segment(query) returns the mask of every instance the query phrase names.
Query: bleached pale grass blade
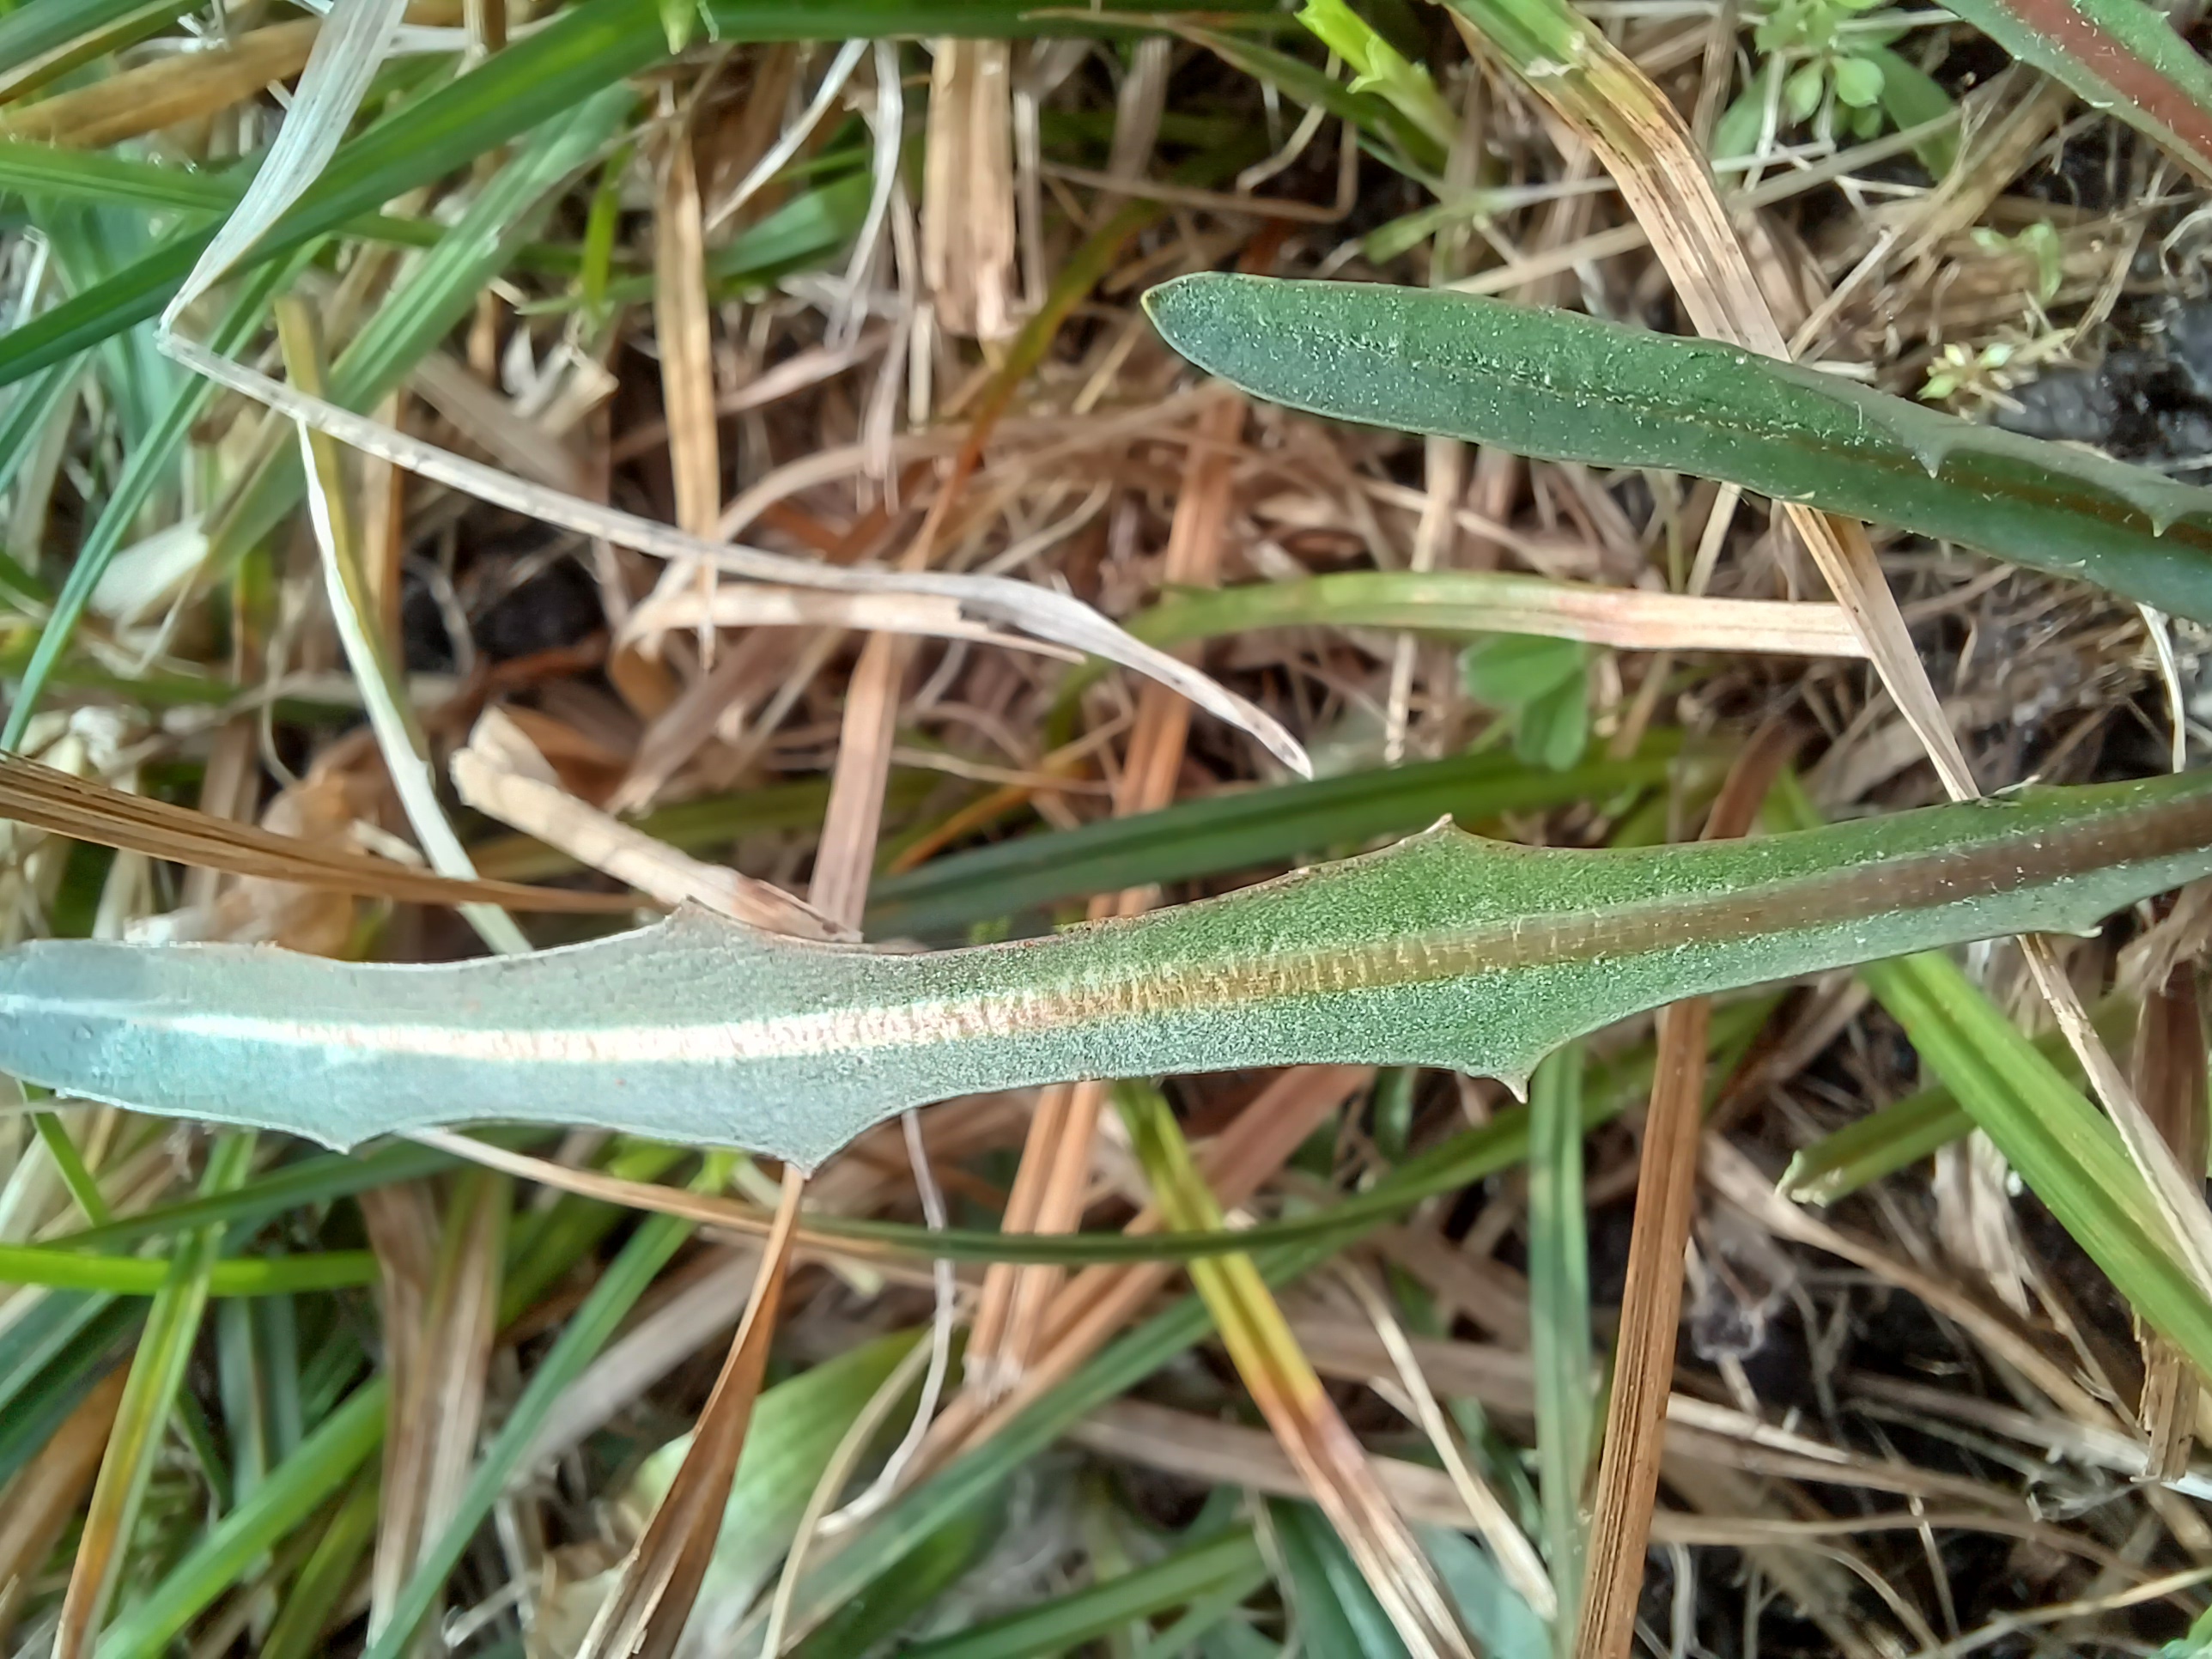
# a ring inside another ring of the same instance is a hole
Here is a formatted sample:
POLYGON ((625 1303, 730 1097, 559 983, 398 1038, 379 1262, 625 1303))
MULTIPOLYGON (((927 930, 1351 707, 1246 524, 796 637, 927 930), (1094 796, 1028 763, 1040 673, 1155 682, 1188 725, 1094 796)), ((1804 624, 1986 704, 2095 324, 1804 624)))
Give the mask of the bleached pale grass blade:
POLYGON ((854 39, 843 42, 807 106, 746 174, 704 214, 704 227, 710 234, 729 220, 792 160, 818 125, 870 46, 866 39, 854 39))
POLYGON ((313 184, 335 153, 392 43, 406 11, 406 0, 337 0, 316 38, 286 118, 248 190, 161 314, 161 329, 167 331, 186 307, 218 281, 313 184))
MULTIPOLYGON (((303 422, 297 424, 307 501, 334 626, 362 691, 368 719, 404 811, 434 871, 453 879, 474 879, 476 869, 440 803, 427 739, 407 696, 402 672, 379 634, 337 446, 303 422)), ((285 358, 295 380, 321 389, 322 366, 311 317, 299 300, 289 295, 276 302, 277 324, 285 358)), ((531 942, 508 915, 495 907, 470 903, 461 912, 492 950, 514 956, 530 951, 531 942)))
POLYGON ((649 595, 626 617, 615 638, 617 646, 654 635, 692 628, 816 627, 966 640, 1079 663, 1084 659, 1077 653, 967 619, 957 599, 875 592, 847 593, 753 582, 722 583, 704 597, 691 588, 649 595))
POLYGON ((1087 605, 1046 589, 1000 577, 826 565, 746 546, 705 540, 619 509, 532 485, 312 396, 170 333, 163 337, 163 349, 185 366, 333 439, 494 505, 654 556, 677 561, 695 560, 748 580, 848 592, 909 594, 956 601, 966 619, 1012 627, 1042 640, 1115 662, 1169 686, 1216 716, 1252 735, 1294 773, 1310 777, 1312 767, 1301 744, 1273 716, 1169 653, 1139 643, 1087 605))
POLYGON ((808 938, 854 939, 858 934, 834 926, 796 897, 773 885, 722 866, 703 863, 599 810, 562 788, 551 768, 513 719, 495 707, 480 717, 466 747, 453 757, 449 770, 463 802, 671 906, 694 903, 768 931, 808 938))

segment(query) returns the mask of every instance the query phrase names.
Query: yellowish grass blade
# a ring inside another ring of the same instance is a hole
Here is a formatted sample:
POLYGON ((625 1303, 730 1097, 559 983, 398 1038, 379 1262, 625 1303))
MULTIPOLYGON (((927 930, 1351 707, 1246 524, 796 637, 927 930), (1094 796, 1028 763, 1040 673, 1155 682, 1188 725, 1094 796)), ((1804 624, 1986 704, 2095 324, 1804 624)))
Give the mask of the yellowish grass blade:
MULTIPOLYGON (((1229 1255, 1193 1260, 1187 1267, 1249 1392, 1303 1478, 1310 1496, 1331 1522, 1415 1659, 1438 1655, 1474 1656, 1450 1601, 1406 1521, 1369 1466, 1366 1454, 1329 1397, 1250 1256, 1229 1255)), ((1123 1117, 1164 1215, 1176 1226, 1187 1231, 1219 1230, 1224 1222, 1164 1098, 1147 1086, 1123 1085, 1115 1091, 1123 1117)))

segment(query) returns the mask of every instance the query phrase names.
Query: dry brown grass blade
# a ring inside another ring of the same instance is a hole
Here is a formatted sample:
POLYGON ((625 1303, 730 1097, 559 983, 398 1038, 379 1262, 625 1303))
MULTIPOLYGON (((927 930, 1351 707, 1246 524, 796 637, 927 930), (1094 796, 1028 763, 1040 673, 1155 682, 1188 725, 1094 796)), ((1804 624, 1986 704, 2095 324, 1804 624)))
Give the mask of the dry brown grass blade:
POLYGON ((747 1309, 684 1462, 579 1651, 578 1659, 667 1659, 675 1650, 708 1565, 764 1373, 786 1280, 805 1178, 794 1170, 786 1169, 775 1222, 765 1244, 747 1309))
POLYGON ((4 1642, 24 1600, 31 1577, 45 1565, 98 1474, 128 1377, 129 1366, 118 1364, 88 1389, 34 1458, 0 1490, 0 1642, 4 1642))
POLYGON ((22 107, 0 120, 0 136, 85 149, 101 149, 184 120, 214 112, 260 93, 269 83, 289 80, 303 69, 321 26, 317 19, 276 23, 246 33, 228 45, 207 52, 169 56, 22 107))
MULTIPOLYGON (((2132 1060, 2133 1083, 2147 1109, 2184 1170, 2203 1170, 2207 1158, 2207 1071, 2205 1031, 2195 963, 2175 963, 2164 982, 2146 995, 2139 1017, 2132 1060)), ((2142 1334, 2145 1375, 2138 1414, 2148 1444, 2148 1473, 2154 1480, 2176 1480, 2188 1468, 2199 1410, 2200 1384, 2196 1372, 2172 1346, 2146 1328, 2142 1334)))
POLYGON ((921 217, 923 270, 939 325, 950 334, 998 340, 1014 331, 1017 238, 1012 177, 1012 47, 1003 40, 934 40, 921 217))
MULTIPOLYGON (((1702 996, 1669 1006, 1660 1015, 1655 1079, 1645 1122, 1612 1389, 1608 1399, 1588 1546, 1586 1584, 1573 1652, 1583 1659, 1620 1659, 1631 1652, 1663 1443, 1680 1310, 1683 1261, 1694 1206, 1711 1001, 1702 996)), ((1790 728, 1775 723, 1765 728, 1737 756, 1708 818, 1705 839, 1740 838, 1753 828, 1761 802, 1800 740, 1790 728)))
POLYGON ((512 909, 581 914, 629 914, 640 907, 635 896, 568 891, 497 881, 450 879, 371 855, 339 854, 312 842, 118 789, 12 755, 0 755, 0 817, 81 841, 234 874, 407 902, 447 905, 485 902, 512 909))

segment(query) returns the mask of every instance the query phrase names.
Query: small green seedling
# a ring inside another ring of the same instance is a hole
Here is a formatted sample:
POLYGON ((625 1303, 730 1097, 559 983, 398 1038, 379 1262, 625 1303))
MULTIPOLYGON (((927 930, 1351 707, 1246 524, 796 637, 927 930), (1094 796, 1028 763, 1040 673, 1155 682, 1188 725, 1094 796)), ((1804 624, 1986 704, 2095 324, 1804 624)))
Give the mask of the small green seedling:
MULTIPOLYGON (((1770 96, 1778 99, 1777 125, 1812 124, 1822 135, 1863 140, 1877 136, 1887 122, 1906 130, 1948 113, 1953 102, 1941 87, 1892 48, 1911 24, 1897 13, 1875 10, 1882 0, 1781 0, 1755 22, 1753 41, 1765 64, 1718 121, 1712 151, 1721 160, 1747 155, 1756 149, 1767 125, 1770 96)), ((1931 173, 1940 179, 1956 158, 1956 139, 1948 133, 1929 138, 1915 151, 1931 173)))
POLYGON ((1589 647, 1581 641, 1518 635, 1492 636, 1469 646, 1458 659, 1462 683, 1471 698, 1504 714, 1512 722, 1516 753, 1526 763, 1563 772, 1579 763, 1588 744, 1589 647))

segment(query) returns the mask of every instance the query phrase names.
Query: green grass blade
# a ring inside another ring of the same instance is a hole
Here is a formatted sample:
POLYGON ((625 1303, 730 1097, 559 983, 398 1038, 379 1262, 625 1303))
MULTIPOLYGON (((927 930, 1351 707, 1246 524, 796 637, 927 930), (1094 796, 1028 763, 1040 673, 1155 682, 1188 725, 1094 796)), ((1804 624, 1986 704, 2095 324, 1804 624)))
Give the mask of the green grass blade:
MULTIPOLYGON (((725 1506, 708 1567, 688 1624, 695 1630, 741 1619, 789 1549, 814 1490, 854 1423, 924 1333, 918 1329, 895 1332, 844 1351, 762 1391, 725 1506)), ((665 1497, 694 1440, 685 1433, 652 1452, 629 1487, 625 1501, 641 1512, 652 1510, 665 1497)))
MULTIPOLYGON (((1794 1155, 1778 1185, 1791 1199, 1802 1203, 1831 1205, 1886 1176, 1911 1165, 1972 1131, 1975 1121, 1947 1085, 1939 1082, 1844 1126, 1794 1155)), ((2093 1012, 2094 1024, 2109 1048, 2122 1048, 2133 1028, 2136 1010, 2124 1000, 2114 997, 2093 1012)), ((2079 1061, 2063 1034, 2053 1030, 2034 1040, 2034 1047, 2070 1085, 2079 1086, 2082 1079, 2079 1061)))
POLYGON ((2128 784, 2044 790, 1739 842, 1595 850, 1524 848, 1439 829, 1385 850, 1213 900, 1039 939, 920 955, 810 944, 694 911, 611 939, 490 962, 400 966, 346 963, 259 948, 49 940, 0 957, 0 1066, 26 1080, 166 1115, 281 1128, 336 1145, 465 1117, 594 1125, 665 1140, 745 1147, 809 1167, 896 1111, 957 1095, 1060 1080, 1322 1062, 1429 1065, 1521 1080, 1559 1043, 1663 1003, 1978 939, 2093 927, 2114 908, 2212 872, 2212 772, 2128 784))
MULTIPOLYGON (((43 54, 147 8, 147 0, 31 0, 0 18, 0 64, 14 64, 43 54)), ((161 0, 172 17, 191 9, 189 0, 161 0)))
POLYGON ((1596 1364, 1590 1334, 1587 1212, 1583 1193, 1580 1053, 1571 1045, 1547 1058, 1534 1074, 1529 1101, 1530 1142, 1528 1207, 1531 1359, 1537 1412, 1538 1457, 1547 1553, 1559 1608, 1557 1650, 1565 1657, 1571 1644, 1583 1591, 1587 1540, 1580 1503, 1595 1434, 1596 1364))
MULTIPOLYGON (((2202 1371, 2212 1376, 2212 1310, 2180 1264, 2155 1204, 2110 1122, 1946 956, 1927 952, 1865 964, 1860 973, 1881 1004, 1904 1025, 1917 1052, 2030 1187, 2145 1319, 2179 1346, 2202 1371)), ((1801 789, 1785 778, 1774 794, 1783 822, 1805 823, 1816 817, 1801 789)))
POLYGON ((0 72, 5 75, 10 98, 40 86, 94 57, 115 51, 142 40, 195 7, 195 0, 33 0, 0 19, 0 72))
POLYGON ((2013 562, 2087 580, 2174 614, 2212 623, 2212 492, 2097 455, 1975 424, 1905 400, 1717 342, 1667 337, 1584 316, 1434 290, 1202 273, 1152 289, 1146 306, 1167 341, 1201 367, 1267 399, 1333 417, 1490 444, 1540 459, 1680 471, 1983 549, 2013 562))
MULTIPOLYGON (((235 170, 210 173, 106 152, 58 149, 33 141, 0 137, 0 191, 17 191, 29 198, 124 207, 154 212, 204 216, 211 222, 234 205, 256 160, 237 164, 235 170)), ((342 235, 408 248, 433 247, 447 232, 436 221, 373 213, 356 216, 339 228, 342 235)), ((576 270, 579 257, 573 248, 529 242, 516 251, 516 263, 533 268, 562 272, 576 270)))
POLYGON ((380 1486, 374 1474, 362 1474, 330 1516, 308 1558, 283 1597, 256 1659, 310 1659, 325 1650, 320 1644, 326 1628, 337 1619, 355 1577, 373 1545, 380 1510, 380 1486))
POLYGON ((31 1114, 34 1129, 64 1184, 89 1226, 96 1227, 107 1223, 111 1218, 95 1178, 83 1162, 82 1157, 59 1116, 52 1111, 37 1111, 31 1114))
MULTIPOLYGON (((53 1245, 0 1244, 0 1283, 102 1292, 125 1296, 157 1296, 167 1287, 168 1263, 161 1260, 80 1253, 53 1245)), ((214 1261, 206 1270, 206 1293, 218 1297, 267 1295, 352 1287, 375 1281, 374 1257, 367 1251, 337 1251, 214 1261)))
POLYGON ((1004 1525, 1005 1493, 984 1491, 942 1521, 907 1557, 899 1575, 876 1579, 841 1605, 803 1640, 787 1650, 787 1659, 842 1659, 873 1651, 910 1625, 982 1558, 1004 1525))
POLYGON ((1879 1000, 1904 1025, 1916 1048, 2030 1187, 2148 1322, 2186 1352, 2198 1369, 2212 1375, 2212 1310, 2179 1263, 2155 1206, 2107 1120, 1947 957, 1931 953, 1870 965, 1861 971, 1879 1000))
POLYGON ((325 1500, 362 1467, 381 1442, 388 1387, 380 1376, 356 1389, 258 1487, 249 1500, 231 1510, 211 1528, 148 1595, 134 1601, 101 1636, 95 1659, 159 1659, 191 1620, 236 1583, 251 1566, 308 1519, 325 1500))
POLYGON ((1180 1549, 1152 1563, 1037 1606, 976 1626, 956 1635, 915 1644, 902 1650, 904 1659, 1024 1659, 1025 1656, 1061 1652, 1152 1615, 1186 1605, 1200 1596, 1241 1584, 1248 1595, 1267 1578, 1267 1568, 1251 1530, 1240 1527, 1180 1549))
POLYGON ((937 860, 875 883, 866 921, 872 937, 949 937, 972 925, 1066 901, 1133 887, 1218 877, 1424 829, 1446 815, 1471 823, 1654 787, 1665 781, 1676 750, 1662 740, 1626 760, 1595 762, 1563 772, 1532 768, 1510 756, 1492 753, 1231 793, 1131 817, 1097 820, 1075 830, 1023 837, 937 860))
MULTIPOLYGON (((84 1522, 84 1540, 69 1585, 57 1647, 66 1639, 80 1646, 103 1629, 108 1607, 120 1583, 134 1530, 198 1334, 221 1238, 220 1231, 209 1227, 185 1238, 162 1268, 167 1277, 149 1313, 145 1332, 137 1347, 84 1522)), ((255 1136, 246 1133, 220 1136, 211 1146, 203 1180, 204 1191, 218 1191, 238 1183, 250 1168, 255 1136)))
POLYGON ((1267 1504, 1281 1558, 1280 1587, 1295 1618, 1298 1651, 1304 1654, 1357 1656, 1361 1659, 1409 1659, 1408 1650, 1340 1539, 1319 1511, 1311 1505, 1276 1500, 1267 1504))

